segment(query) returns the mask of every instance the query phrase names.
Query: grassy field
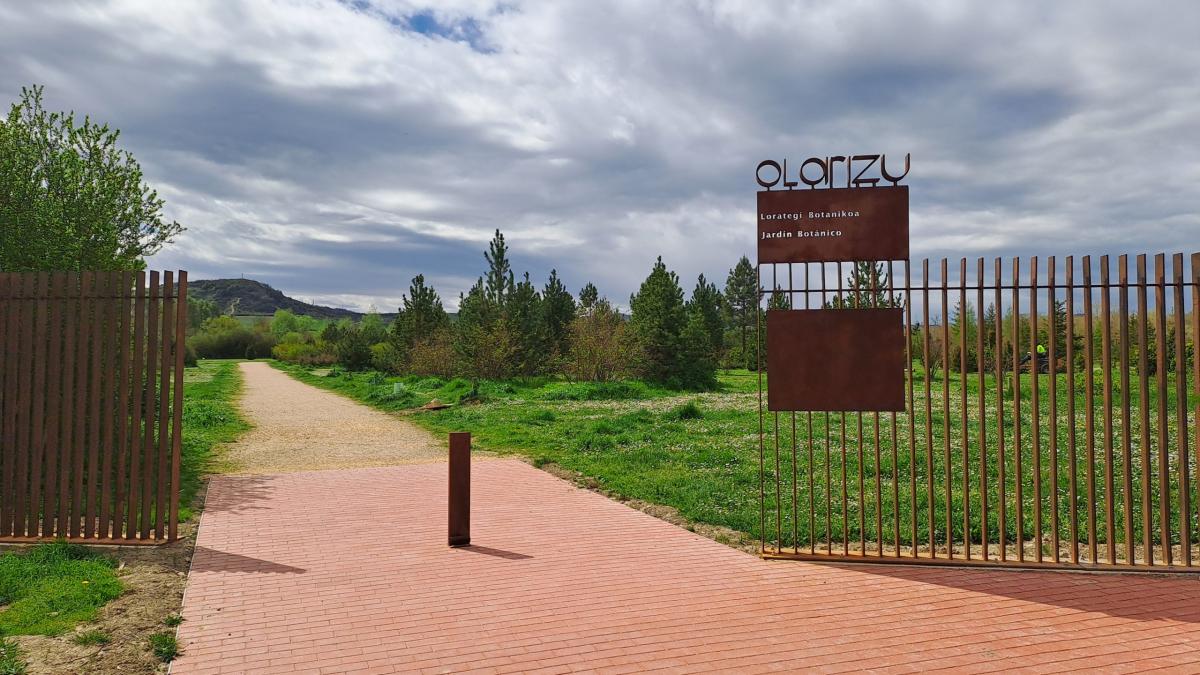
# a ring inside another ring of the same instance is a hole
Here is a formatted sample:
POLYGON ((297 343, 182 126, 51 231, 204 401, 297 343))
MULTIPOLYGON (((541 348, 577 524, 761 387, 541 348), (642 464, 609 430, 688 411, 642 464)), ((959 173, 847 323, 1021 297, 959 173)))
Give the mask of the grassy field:
POLYGON ((249 427, 239 413, 234 400, 240 387, 240 378, 235 361, 200 361, 197 367, 186 369, 184 383, 185 391, 183 415, 183 440, 181 452, 181 480, 180 521, 187 521, 193 516, 192 504, 206 474, 216 468, 218 461, 216 450, 220 444, 232 441, 249 427))
MULTIPOLYGON (((594 479, 603 488, 624 496, 674 507, 689 519, 760 535, 757 375, 746 371, 723 371, 718 392, 693 394, 666 391, 635 382, 588 384, 544 379, 473 384, 464 380, 386 377, 377 373, 349 374, 278 365, 297 378, 385 410, 408 410, 435 398, 456 405, 446 410, 413 414, 412 420, 434 431, 470 430, 481 448, 528 456, 536 463, 552 462, 594 479)), ((779 414, 779 472, 775 468, 775 415, 768 413, 766 447, 767 533, 774 540, 777 528, 784 546, 812 541, 893 541, 898 522, 902 545, 912 546, 914 519, 917 545, 962 540, 965 530, 975 542, 981 537, 981 477, 987 476, 989 541, 999 540, 999 432, 1005 441, 1005 538, 1011 542, 1017 535, 1017 471, 1011 373, 999 388, 990 375, 984 378, 986 412, 980 409, 977 376, 940 375, 927 385, 918 367, 914 379, 916 413, 896 415, 896 441, 893 447, 891 414, 880 415, 878 464, 875 457, 875 415, 811 414, 813 444, 809 444, 809 414, 796 413, 796 464, 792 464, 792 414, 779 414), (981 419, 987 429, 987 462, 981 463, 979 437, 981 419), (1003 391, 1005 420, 998 433, 997 407, 1003 391), (801 517, 790 518, 793 496, 801 517), (777 526, 775 496, 782 495, 777 526), (964 427, 962 394, 967 396, 964 427), (942 413, 948 398, 950 415, 942 413)), ((1064 540, 1070 529, 1070 493, 1074 476, 1078 540, 1086 541, 1090 515, 1100 544, 1107 541, 1106 499, 1114 501, 1114 539, 1124 541, 1123 504, 1131 497, 1133 540, 1142 541, 1141 391, 1131 386, 1130 455, 1126 463, 1124 422, 1117 407, 1102 407, 1103 376, 1096 373, 1092 458, 1094 500, 1088 500, 1088 446, 1084 431, 1084 377, 1076 377, 1073 472, 1067 404, 1071 395, 1064 375, 1055 376, 1056 462, 1051 462, 1050 375, 1037 377, 1039 398, 1038 453, 1033 447, 1033 381, 1028 374, 1021 377, 1021 533, 1027 539, 1036 531, 1035 503, 1041 506, 1041 531, 1048 533, 1055 514, 1064 540), (1113 490, 1106 490, 1105 469, 1112 446, 1113 490), (1113 414, 1111 441, 1104 434, 1105 410, 1113 414), (1037 474, 1041 499, 1035 498, 1033 475, 1037 474)), ((1178 532, 1178 438, 1173 375, 1168 380, 1167 462, 1170 531, 1178 532)), ((1157 390, 1152 381, 1148 395, 1150 446, 1149 477, 1153 537, 1158 541, 1159 504, 1157 390)), ((1186 424, 1194 435, 1196 398, 1192 397, 1186 424)), ((1113 374, 1113 401, 1121 400, 1120 378, 1113 374)), ((1194 484, 1195 454, 1188 460, 1194 484)))

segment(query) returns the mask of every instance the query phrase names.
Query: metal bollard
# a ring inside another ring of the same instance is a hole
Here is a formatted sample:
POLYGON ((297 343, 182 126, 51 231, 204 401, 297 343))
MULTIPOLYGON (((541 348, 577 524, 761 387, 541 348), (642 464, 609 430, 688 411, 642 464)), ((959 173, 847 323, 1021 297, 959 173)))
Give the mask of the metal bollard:
POLYGON ((466 546, 470 545, 470 464, 471 434, 467 432, 452 432, 449 438, 449 488, 448 511, 448 543, 450 547, 466 546))

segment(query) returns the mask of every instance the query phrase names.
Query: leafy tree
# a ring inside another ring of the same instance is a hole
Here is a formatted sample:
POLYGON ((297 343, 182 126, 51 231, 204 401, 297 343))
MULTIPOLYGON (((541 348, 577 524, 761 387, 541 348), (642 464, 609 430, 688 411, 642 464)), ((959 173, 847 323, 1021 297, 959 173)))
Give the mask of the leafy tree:
POLYGON ((302 330, 300 321, 296 314, 287 309, 277 309, 273 316, 270 325, 272 334, 278 339, 290 333, 298 333, 302 330))
POLYGON ((748 331, 754 328, 759 300, 760 288, 756 269, 745 255, 729 272, 725 288, 725 296, 730 317, 730 323, 740 334, 740 349, 743 359, 743 367, 750 368, 750 357, 746 347, 748 331))
POLYGON ((608 301, 593 297, 588 309, 573 320, 569 328, 569 349, 564 364, 564 371, 572 378, 588 381, 610 381, 620 378, 629 372, 633 358, 631 342, 626 336, 627 324, 608 301))
POLYGON ((23 88, 21 98, 0 123, 0 271, 75 270, 135 270, 144 268, 144 259, 172 241, 183 229, 178 223, 165 221, 162 215, 163 200, 144 183, 141 168, 130 153, 117 147, 119 132, 85 118, 77 125, 74 113, 48 112, 42 107, 42 87, 23 88))
POLYGON ((548 280, 542 292, 542 321, 548 348, 556 355, 565 354, 569 348, 569 326, 575 315, 576 307, 574 299, 558 277, 556 271, 552 269, 548 280))
POLYGON ((598 290, 594 284, 588 282, 581 290, 579 296, 579 311, 586 313, 596 306, 599 299, 599 295, 598 290))
POLYGON ((719 361, 724 350, 724 336, 725 324, 723 312, 724 308, 724 297, 714 283, 707 281, 704 275, 700 274, 687 306, 690 314, 698 317, 703 330, 706 357, 714 361, 719 361))
POLYGON ((423 275, 418 274, 412 280, 408 293, 402 297, 402 305, 399 309, 398 314, 391 327, 393 340, 404 351, 410 350, 416 342, 429 339, 434 333, 446 329, 449 325, 449 317, 445 311, 438 293, 431 286, 427 286, 423 275))
POLYGON ((410 348, 408 354, 407 367, 410 372, 417 375, 448 377, 454 373, 455 353, 450 330, 446 327, 437 330, 425 338, 417 340, 410 348))
POLYGON ((380 316, 373 306, 369 311, 362 319, 357 327, 367 345, 374 345, 385 341, 387 337, 387 330, 380 316))
POLYGON ((193 332, 199 329, 205 321, 220 315, 220 310, 216 303, 210 300, 190 296, 187 298, 188 314, 188 329, 193 332))

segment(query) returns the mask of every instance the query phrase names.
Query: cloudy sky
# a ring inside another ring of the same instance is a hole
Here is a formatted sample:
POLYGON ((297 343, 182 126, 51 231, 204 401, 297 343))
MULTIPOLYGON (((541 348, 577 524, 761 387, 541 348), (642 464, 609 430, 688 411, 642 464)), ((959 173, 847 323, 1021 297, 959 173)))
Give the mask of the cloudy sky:
POLYGON ((698 272, 717 279, 754 246, 754 168, 760 159, 862 153, 911 154, 913 257, 1179 251, 1200 250, 1200 2, 1016 2, 514 1, 130 0, 84 2, 0 0, 0 102, 14 101, 22 85, 44 83, 49 108, 75 110, 115 126, 186 233, 151 261, 155 267, 189 269, 194 278, 244 276, 263 280, 297 298, 353 307, 393 310, 412 275, 425 272, 452 307, 484 266, 482 252, 495 227, 505 231, 518 269, 541 281, 553 266, 574 290, 589 280, 622 304, 660 253, 690 289, 698 272))

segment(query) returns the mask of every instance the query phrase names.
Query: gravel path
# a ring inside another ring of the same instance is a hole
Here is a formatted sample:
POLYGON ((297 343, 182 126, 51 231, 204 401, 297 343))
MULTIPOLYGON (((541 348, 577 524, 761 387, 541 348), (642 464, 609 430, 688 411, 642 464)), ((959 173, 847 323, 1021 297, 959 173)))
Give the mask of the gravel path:
POLYGON ((409 423, 339 396, 297 381, 262 362, 239 363, 244 382, 240 406, 254 428, 228 447, 226 459, 229 463, 229 473, 250 474, 268 474, 310 470, 372 467, 445 460, 446 450, 433 435, 409 423))

